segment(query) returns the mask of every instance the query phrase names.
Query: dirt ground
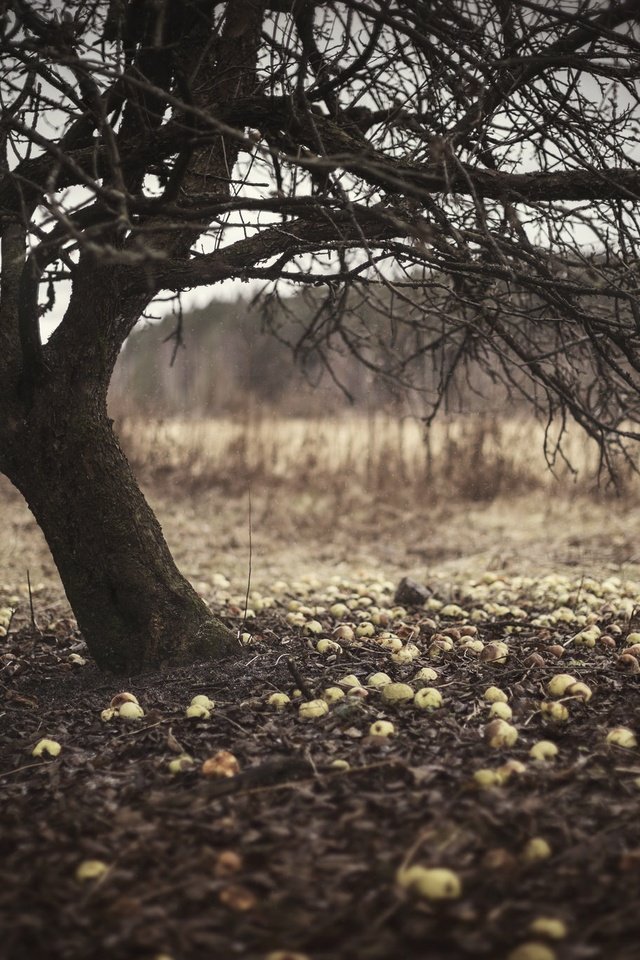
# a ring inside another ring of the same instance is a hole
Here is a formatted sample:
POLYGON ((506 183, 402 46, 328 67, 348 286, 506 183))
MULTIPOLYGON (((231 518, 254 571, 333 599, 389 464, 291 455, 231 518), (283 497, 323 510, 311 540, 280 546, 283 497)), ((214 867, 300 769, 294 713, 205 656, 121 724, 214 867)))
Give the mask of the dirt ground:
POLYGON ((0 491, 0 618, 8 634, 0 642, 0 921, 3 957, 218 960, 361 960, 468 958, 531 960, 640 957, 640 755, 606 740, 618 726, 640 735, 640 668, 631 636, 640 627, 640 509, 611 501, 536 498, 478 505, 344 504, 332 498, 254 492, 249 525, 249 502, 211 491, 186 499, 177 488, 151 496, 179 564, 222 617, 249 636, 238 661, 122 680, 96 673, 72 620, 51 561, 23 503, 4 485, 0 491), (439 690, 442 707, 390 703, 368 678, 381 670, 396 682, 439 690), (504 692, 518 739, 509 746, 491 745, 496 730, 484 692, 492 685, 504 692), (101 719, 113 696, 125 690, 136 696, 145 713, 139 720, 101 719), (395 603, 395 585, 406 574, 428 587, 426 604, 395 603), (300 706, 336 686, 346 693, 315 720, 301 717, 300 706), (443 900, 421 886, 419 867, 452 870, 443 900), (202 764, 220 751, 232 753, 240 770, 229 777, 211 776, 202 764), (587 686, 553 698, 546 684, 560 672, 587 686), (188 718, 184 711, 196 694, 216 701, 209 718, 188 718), (62 746, 58 757, 32 756, 33 747, 46 736, 62 746), (533 759, 529 750, 543 739, 559 748, 554 759, 533 759), (335 629, 372 622, 372 636, 341 636, 335 629), (256 615, 243 620, 252 526, 250 605, 256 615), (319 653, 318 638, 334 638, 342 649, 319 653), (370 727, 383 719, 395 726, 389 737, 370 727), (193 758, 176 774, 168 766, 185 753, 193 758), (280 710, 268 701, 275 691, 291 698, 280 710), (28 569, 37 630, 33 630, 26 586, 28 569), (479 771, 490 771, 491 786, 481 786, 479 771), (498 640, 508 648, 496 661, 498 640))

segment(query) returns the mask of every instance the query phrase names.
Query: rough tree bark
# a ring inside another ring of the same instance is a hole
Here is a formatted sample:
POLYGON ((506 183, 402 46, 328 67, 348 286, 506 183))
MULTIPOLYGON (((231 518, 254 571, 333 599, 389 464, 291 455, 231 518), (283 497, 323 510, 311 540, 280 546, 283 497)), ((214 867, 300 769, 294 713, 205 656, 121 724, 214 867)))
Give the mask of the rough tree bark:
POLYGON ((235 635, 213 617, 207 606, 177 569, 156 518, 138 486, 126 458, 114 436, 104 403, 79 404, 73 395, 61 397, 55 387, 39 393, 38 401, 10 442, 4 442, 5 472, 24 496, 44 534, 90 652, 99 667, 124 675, 199 658, 228 656, 240 649, 235 635))
MULTIPOLYGON (((113 272, 97 267, 75 286, 66 319, 75 327, 73 357, 64 338, 54 338, 40 362, 33 356, 29 377, 21 350, 5 353, 0 391, 0 469, 22 493, 43 532, 89 650, 100 668, 127 675, 205 657, 222 658, 240 650, 236 636, 217 620, 176 567, 158 521, 142 493, 113 432, 106 405, 108 385, 123 333, 112 323, 116 314, 126 329, 141 310, 142 298, 129 302, 126 311, 112 289, 113 272), (56 349, 67 356, 66 367, 56 361, 56 349), (111 336, 96 337, 95 330, 111 331, 111 336)), ((20 273, 4 272, 3 330, 28 319, 29 299, 20 273)), ((14 237, 19 248, 21 237, 14 237)))

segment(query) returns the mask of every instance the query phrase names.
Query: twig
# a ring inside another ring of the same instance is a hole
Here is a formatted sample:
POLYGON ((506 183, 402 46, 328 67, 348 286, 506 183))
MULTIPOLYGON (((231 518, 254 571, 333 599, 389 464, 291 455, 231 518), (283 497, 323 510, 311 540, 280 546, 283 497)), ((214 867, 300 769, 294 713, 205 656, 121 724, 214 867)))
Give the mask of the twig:
POLYGON ((315 780, 319 777, 330 778, 353 775, 384 767, 397 766, 405 766, 397 758, 393 757, 388 759, 345 770, 324 766, 317 768, 308 760, 300 758, 289 758, 279 761, 271 761, 254 768, 250 768, 234 777, 215 782, 208 786, 207 793, 208 797, 217 797, 231 794, 243 795, 268 792, 283 789, 291 789, 304 782, 315 780), (288 779, 278 781, 278 776, 284 774, 288 779))
POLYGON ((30 573, 29 569, 26 570, 27 576, 28 591, 30 611, 31 625, 32 629, 34 633, 39 633, 39 629, 36 622, 35 618, 32 589, 30 578, 30 573))
POLYGON ((0 776, 4 778, 31 768, 38 767, 46 765, 50 761, 41 761, 39 762, 26 764, 2 773, 0 776))
POLYGON ((6 635, 8 638, 11 627, 14 618, 18 608, 12 607, 10 613, 8 622, 6 625, 6 635))
POLYGON ((302 693, 308 700, 314 700, 314 695, 310 688, 302 676, 293 658, 287 657, 286 661, 287 667, 297 684, 302 693))
POLYGON ((168 717, 152 724, 124 733, 116 737, 112 742, 117 742, 139 736, 151 730, 163 725, 172 722, 168 717))
POLYGON ((248 522, 249 544, 248 571, 242 629, 244 632, 246 629, 246 623, 250 590, 252 574, 252 507, 251 484, 249 479, 248 490, 248 522))

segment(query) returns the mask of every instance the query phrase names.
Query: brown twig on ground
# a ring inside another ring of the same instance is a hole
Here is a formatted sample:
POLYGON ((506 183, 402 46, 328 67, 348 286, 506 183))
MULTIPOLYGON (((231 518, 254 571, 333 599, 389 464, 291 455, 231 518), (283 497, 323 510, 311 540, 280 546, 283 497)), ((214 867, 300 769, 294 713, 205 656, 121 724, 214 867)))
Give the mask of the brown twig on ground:
POLYGON ((302 676, 294 660, 289 656, 286 661, 287 667, 296 682, 302 693, 308 700, 314 699, 314 694, 302 676))

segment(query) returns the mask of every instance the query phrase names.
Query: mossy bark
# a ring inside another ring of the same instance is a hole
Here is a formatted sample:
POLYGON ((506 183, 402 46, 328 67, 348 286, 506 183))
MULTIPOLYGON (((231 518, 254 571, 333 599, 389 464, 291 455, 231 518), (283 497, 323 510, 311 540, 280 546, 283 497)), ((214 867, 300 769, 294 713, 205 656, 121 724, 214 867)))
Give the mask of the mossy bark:
POLYGON ((101 403, 89 404, 60 396, 47 397, 43 391, 27 417, 2 444, 2 468, 24 496, 44 534, 90 652, 100 668, 120 674, 130 674, 204 658, 222 658, 239 652, 237 637, 218 621, 175 565, 155 515, 142 494, 101 403))

